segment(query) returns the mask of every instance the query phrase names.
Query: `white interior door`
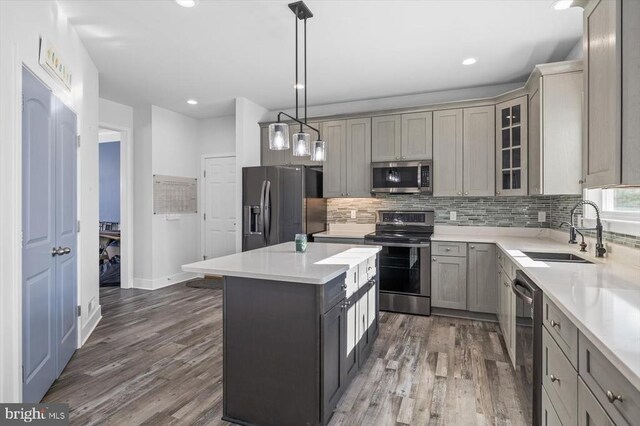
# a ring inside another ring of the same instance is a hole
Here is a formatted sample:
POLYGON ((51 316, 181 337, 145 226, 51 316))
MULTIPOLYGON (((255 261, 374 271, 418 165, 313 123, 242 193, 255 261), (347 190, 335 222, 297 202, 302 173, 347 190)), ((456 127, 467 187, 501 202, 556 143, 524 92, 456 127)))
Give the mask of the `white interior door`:
POLYGON ((213 258, 235 253, 236 225, 236 161, 235 157, 218 157, 216 158, 206 158, 204 164, 204 240, 204 254, 205 259, 213 258))

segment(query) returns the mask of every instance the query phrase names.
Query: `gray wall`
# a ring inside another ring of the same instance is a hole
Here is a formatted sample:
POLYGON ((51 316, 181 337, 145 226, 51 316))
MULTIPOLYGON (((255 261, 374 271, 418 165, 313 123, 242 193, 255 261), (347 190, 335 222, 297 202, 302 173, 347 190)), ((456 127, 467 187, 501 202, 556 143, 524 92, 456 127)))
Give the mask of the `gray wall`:
MULTIPOLYGON (((549 228, 558 229, 562 221, 569 221, 571 208, 583 197, 576 195, 521 197, 435 197, 418 194, 419 195, 380 195, 370 198, 336 198, 328 200, 327 223, 375 223, 375 210, 417 210, 427 208, 434 208, 436 212, 435 225, 507 227, 549 228), (540 210, 546 213, 546 221, 541 223, 537 221, 540 210), (457 211, 457 221, 448 220, 450 211, 457 211), (351 219, 351 210, 357 210, 357 218, 351 219)), ((605 232, 604 236, 607 241, 632 247, 640 248, 640 237, 629 235, 605 232)), ((582 209, 577 210, 582 215, 582 209)))

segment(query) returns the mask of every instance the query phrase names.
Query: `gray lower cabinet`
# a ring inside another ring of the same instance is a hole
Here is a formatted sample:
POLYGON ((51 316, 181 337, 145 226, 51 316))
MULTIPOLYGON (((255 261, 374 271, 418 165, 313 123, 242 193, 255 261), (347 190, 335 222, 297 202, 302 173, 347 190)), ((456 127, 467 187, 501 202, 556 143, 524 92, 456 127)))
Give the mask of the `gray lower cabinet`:
POLYGON ((323 382, 322 386, 323 414, 323 419, 329 419, 346 386, 348 358, 344 356, 347 346, 347 315, 344 302, 340 302, 326 313, 322 317, 322 378, 323 382))
POLYGON ((224 419, 237 424, 326 425, 342 395, 370 352, 378 332, 378 306, 376 277, 364 284, 347 301, 345 289, 345 273, 323 285, 317 285, 243 278, 225 277, 223 318, 224 334, 223 349, 224 419))
POLYGON ((542 426, 563 426, 554 408, 546 391, 542 388, 542 411, 541 422, 542 426))
POLYGON ((578 378, 578 426, 614 426, 615 424, 607 414, 603 408, 581 378, 578 378))
POLYGON ((496 313, 497 292, 496 273, 496 246, 493 244, 482 244, 470 243, 468 246, 468 267, 467 290, 467 310, 475 312, 492 313, 496 313))
POLYGON ((467 261, 466 257, 442 256, 432 256, 432 277, 431 300, 432 306, 442 308, 465 310, 467 306, 467 275, 466 271, 467 261))
POLYGON ((326 142, 327 158, 323 165, 323 193, 325 198, 346 197, 371 197, 371 118, 322 122, 322 135, 326 142))

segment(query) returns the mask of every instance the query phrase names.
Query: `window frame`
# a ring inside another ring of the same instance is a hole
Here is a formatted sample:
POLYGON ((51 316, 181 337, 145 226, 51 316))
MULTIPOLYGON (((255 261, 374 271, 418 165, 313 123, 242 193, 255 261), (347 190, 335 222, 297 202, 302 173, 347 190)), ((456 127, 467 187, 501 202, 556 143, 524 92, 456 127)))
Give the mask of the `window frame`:
MULTIPOLYGON (((600 210, 604 230, 617 233, 640 236, 640 212, 626 212, 610 210, 605 209, 613 204, 613 192, 597 188, 599 189, 585 189, 583 193, 584 200, 589 200, 597 204, 600 210)), ((594 227, 596 223, 596 218, 595 209, 588 207, 583 207, 583 226, 590 227, 594 227)), ((613 189, 624 189, 622 188, 610 188, 613 189)))

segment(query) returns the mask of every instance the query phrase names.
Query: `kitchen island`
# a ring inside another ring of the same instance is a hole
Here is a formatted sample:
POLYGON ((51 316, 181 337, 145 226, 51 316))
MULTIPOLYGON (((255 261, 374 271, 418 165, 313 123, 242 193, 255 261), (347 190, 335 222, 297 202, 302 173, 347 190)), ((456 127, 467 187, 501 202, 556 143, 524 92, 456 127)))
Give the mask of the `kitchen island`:
POLYGON ((323 425, 327 423, 338 401, 369 354, 378 332, 378 302, 377 257, 380 247, 338 244, 308 244, 307 253, 295 253, 295 243, 291 242, 185 265, 183 271, 224 276, 223 319, 223 419, 243 425, 323 425))

